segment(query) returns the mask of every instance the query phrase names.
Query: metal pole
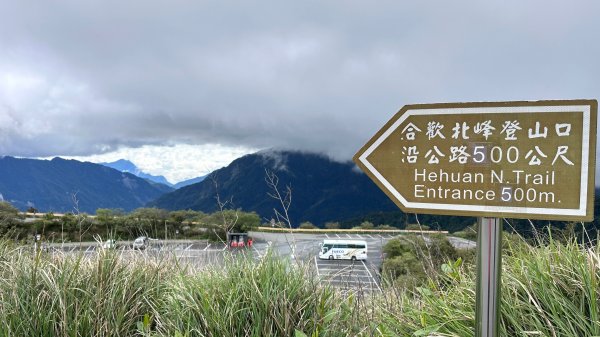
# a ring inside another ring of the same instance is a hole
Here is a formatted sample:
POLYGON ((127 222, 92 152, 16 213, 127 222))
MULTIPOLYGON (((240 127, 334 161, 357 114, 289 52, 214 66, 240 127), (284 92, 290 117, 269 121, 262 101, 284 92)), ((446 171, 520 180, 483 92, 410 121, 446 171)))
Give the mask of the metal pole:
POLYGON ((477 264, 477 282, 476 305, 476 337, 498 337, 500 325, 500 308, 501 268, 502 226, 500 218, 490 218, 482 217, 478 219, 477 264))

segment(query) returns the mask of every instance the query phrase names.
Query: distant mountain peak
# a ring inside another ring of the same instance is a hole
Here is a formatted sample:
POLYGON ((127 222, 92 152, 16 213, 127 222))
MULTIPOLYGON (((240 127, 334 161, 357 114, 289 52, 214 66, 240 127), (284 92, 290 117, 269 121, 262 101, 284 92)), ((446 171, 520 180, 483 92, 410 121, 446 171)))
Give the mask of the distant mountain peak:
POLYGON ((51 160, 43 160, 5 157, 0 160, 0 190, 4 199, 9 201, 17 208, 24 210, 35 205, 40 211, 68 212, 73 210, 73 194, 77 194, 78 206, 82 212, 94 213, 97 208, 122 208, 126 210, 131 210, 140 207, 162 195, 165 191, 149 182, 130 173, 125 173, 97 164, 64 159, 58 157, 51 160))
POLYGON ((120 159, 118 160, 113 162, 112 164, 122 165, 125 167, 131 167, 135 169, 137 169, 137 166, 132 162, 128 160, 124 159, 120 159))
POLYGON ((160 175, 154 175, 144 172, 140 169, 132 162, 126 159, 120 159, 113 162, 107 163, 99 163, 101 165, 115 169, 122 172, 126 172, 130 173, 139 177, 150 181, 154 183, 163 184, 169 187, 173 187, 173 184, 168 181, 164 176, 160 175))

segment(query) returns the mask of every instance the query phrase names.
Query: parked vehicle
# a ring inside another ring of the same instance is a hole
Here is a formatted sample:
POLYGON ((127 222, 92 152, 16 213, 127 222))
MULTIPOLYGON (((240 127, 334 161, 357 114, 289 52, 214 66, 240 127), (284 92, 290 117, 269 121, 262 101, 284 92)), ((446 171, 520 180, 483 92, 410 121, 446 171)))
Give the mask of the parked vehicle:
POLYGON ((141 237, 136 238, 133 243, 132 245, 132 249, 145 250, 148 246, 148 241, 149 241, 148 237, 144 236, 139 236, 141 237))
POLYGON ((251 247, 253 242, 251 237, 248 236, 248 233, 236 233, 228 232, 227 235, 227 245, 231 248, 236 248, 251 247))
POLYGON ((358 240, 324 240, 321 244, 321 250, 319 253, 319 259, 331 259, 366 260, 367 258, 367 245, 366 241, 358 240))
POLYGON ((105 249, 115 249, 116 247, 116 240, 112 239, 108 239, 110 240, 106 240, 102 245, 102 248, 105 249))

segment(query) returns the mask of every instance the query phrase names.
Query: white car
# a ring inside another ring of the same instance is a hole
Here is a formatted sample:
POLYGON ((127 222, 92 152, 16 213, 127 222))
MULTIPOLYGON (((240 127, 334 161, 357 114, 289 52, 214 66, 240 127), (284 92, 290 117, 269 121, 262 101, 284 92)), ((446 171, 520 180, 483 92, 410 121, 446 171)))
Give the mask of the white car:
POLYGON ((105 249, 112 249, 116 248, 116 240, 112 239, 109 239, 102 244, 102 248, 105 249))
POLYGON ((137 238, 136 238, 133 243, 132 246, 133 249, 137 249, 142 250, 146 249, 148 245, 148 238, 145 236, 141 236, 137 238))

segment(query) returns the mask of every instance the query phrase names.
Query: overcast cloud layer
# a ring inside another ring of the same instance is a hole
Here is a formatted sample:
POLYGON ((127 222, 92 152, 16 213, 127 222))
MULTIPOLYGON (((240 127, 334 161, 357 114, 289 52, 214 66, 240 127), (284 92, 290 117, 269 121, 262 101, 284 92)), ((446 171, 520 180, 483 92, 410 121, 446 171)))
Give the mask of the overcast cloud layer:
POLYGON ((0 154, 35 157, 60 155, 87 156, 143 146, 219 144, 225 147, 256 149, 275 147, 324 152, 337 159, 349 159, 402 105, 416 103, 556 99, 598 98, 600 91, 600 3, 571 1, 497 1, 493 2, 421 1, 272 1, 268 2, 180 1, 70 1, 49 2, 3 1, 0 5, 0 154))

